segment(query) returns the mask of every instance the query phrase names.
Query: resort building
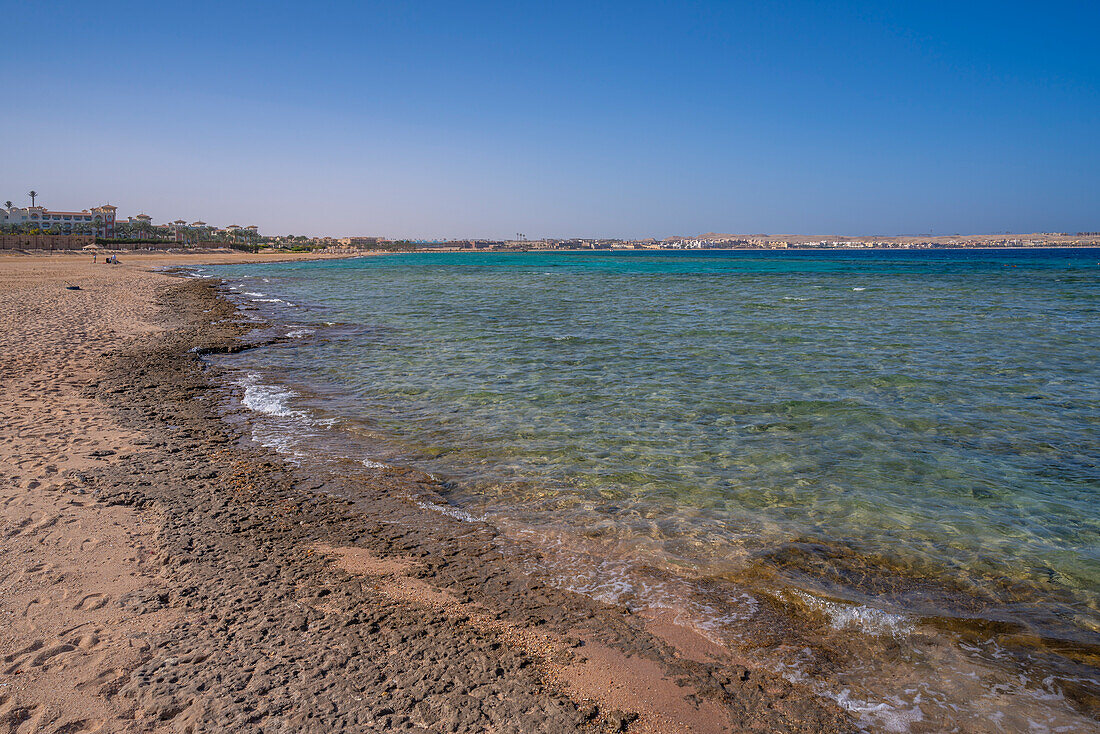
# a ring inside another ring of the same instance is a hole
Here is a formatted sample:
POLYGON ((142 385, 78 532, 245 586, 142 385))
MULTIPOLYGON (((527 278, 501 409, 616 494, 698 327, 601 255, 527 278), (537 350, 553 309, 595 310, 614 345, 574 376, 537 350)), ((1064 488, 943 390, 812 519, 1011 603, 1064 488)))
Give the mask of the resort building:
POLYGON ((117 207, 106 204, 94 208, 77 211, 52 210, 42 206, 19 207, 15 206, 0 206, 0 233, 35 235, 93 235, 99 238, 128 240, 132 242, 177 242, 190 245, 214 242, 258 242, 261 238, 257 225, 240 226, 234 224, 223 230, 201 221, 188 222, 182 218, 161 224, 154 223, 153 218, 144 212, 121 219, 117 219, 117 207))
POLYGON ((115 230, 115 219, 117 208, 110 205, 104 205, 87 210, 71 211, 51 210, 41 206, 0 208, 0 224, 27 226, 46 232, 54 230, 61 234, 78 234, 85 233, 107 238, 113 237, 115 230))
POLYGON ((151 216, 143 213, 137 215, 128 217, 126 223, 131 225, 146 226, 151 226, 152 220, 151 216))

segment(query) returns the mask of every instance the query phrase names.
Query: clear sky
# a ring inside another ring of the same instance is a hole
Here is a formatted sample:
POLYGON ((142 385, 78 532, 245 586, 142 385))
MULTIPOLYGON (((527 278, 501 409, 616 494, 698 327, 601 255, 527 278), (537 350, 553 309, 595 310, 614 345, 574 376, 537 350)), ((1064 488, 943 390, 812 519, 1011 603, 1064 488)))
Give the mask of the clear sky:
POLYGON ((1100 3, 1093 2, 493 2, 68 2, 0 0, 3 101, 0 105, 0 199, 26 204, 25 192, 34 187, 47 207, 80 209, 110 200, 125 215, 146 211, 156 220, 201 219, 216 224, 259 224, 263 233, 436 237, 663 236, 708 232, 858 234, 1100 230, 1100 3))

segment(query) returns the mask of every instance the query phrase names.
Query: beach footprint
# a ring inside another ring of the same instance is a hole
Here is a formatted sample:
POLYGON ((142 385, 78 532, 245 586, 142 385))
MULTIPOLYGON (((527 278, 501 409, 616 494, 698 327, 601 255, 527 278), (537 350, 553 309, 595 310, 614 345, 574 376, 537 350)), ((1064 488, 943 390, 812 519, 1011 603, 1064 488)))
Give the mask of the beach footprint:
POLYGON ((100 609, 106 605, 111 598, 107 595, 99 592, 86 595, 73 607, 74 610, 85 611, 92 611, 100 609))
POLYGON ((80 719, 60 724, 50 734, 93 734, 104 730, 105 721, 101 719, 80 719))

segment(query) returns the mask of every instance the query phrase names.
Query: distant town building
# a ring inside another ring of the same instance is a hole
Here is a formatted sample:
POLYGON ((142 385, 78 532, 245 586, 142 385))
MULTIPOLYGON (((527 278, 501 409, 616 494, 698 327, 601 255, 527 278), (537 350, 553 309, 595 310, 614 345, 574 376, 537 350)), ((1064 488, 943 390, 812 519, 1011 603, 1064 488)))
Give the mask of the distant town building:
POLYGON ((375 247, 385 240, 384 238, 373 236, 357 236, 353 237, 345 237, 337 240, 338 244, 351 247, 364 248, 375 247))

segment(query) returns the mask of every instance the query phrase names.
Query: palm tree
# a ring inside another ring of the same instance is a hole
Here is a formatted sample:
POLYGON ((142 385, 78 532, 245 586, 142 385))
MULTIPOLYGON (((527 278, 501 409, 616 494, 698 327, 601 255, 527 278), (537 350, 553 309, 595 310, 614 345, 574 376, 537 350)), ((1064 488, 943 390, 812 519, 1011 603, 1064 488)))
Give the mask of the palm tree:
POLYGON ((34 190, 30 190, 27 195, 31 197, 31 202, 32 208, 35 204, 35 198, 39 195, 37 194, 39 193, 34 190))
POLYGON ((5 202, 5 207, 10 210, 13 206, 13 202, 9 200, 5 202))

